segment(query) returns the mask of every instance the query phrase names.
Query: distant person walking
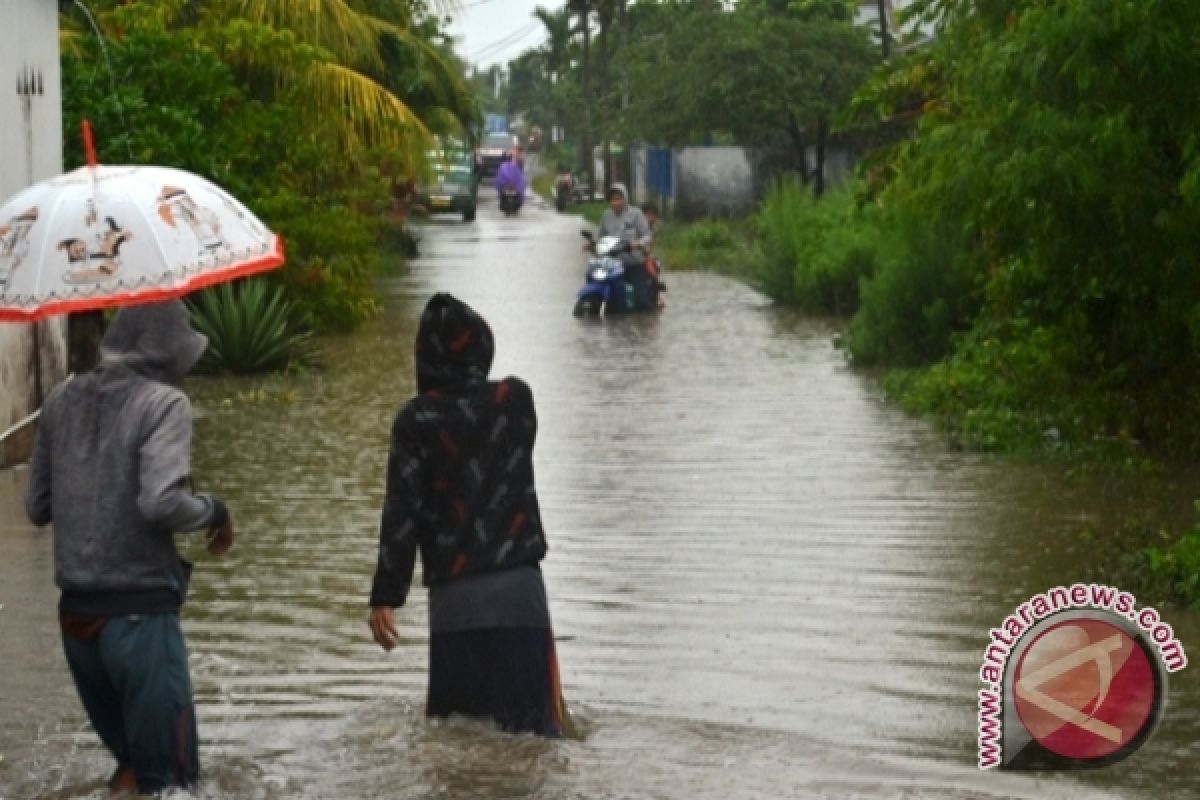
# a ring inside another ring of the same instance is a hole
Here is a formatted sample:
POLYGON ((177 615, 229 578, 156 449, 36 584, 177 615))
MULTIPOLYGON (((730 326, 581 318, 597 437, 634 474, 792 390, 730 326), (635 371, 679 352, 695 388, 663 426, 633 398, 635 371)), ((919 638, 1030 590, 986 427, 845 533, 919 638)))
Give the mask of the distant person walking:
POLYGON ((377 567, 370 595, 370 627, 376 642, 389 652, 399 642, 393 612, 407 600, 418 550, 429 595, 430 650, 427 714, 433 718, 457 714, 490 718, 507 731, 559 736, 563 728, 563 708, 547 598, 539 565, 547 549, 534 481, 532 456, 537 425, 531 388, 517 377, 488 381, 495 346, 489 325, 468 306, 449 294, 437 294, 428 302, 420 322, 415 345, 417 395, 399 411, 392 429, 377 567))
POLYGON ((192 329, 182 301, 119 310, 101 343, 101 361, 95 370, 57 387, 45 402, 31 466, 25 509, 35 526, 53 523, 56 582, 61 591, 59 611, 65 655, 80 697, 95 730, 118 763, 109 788, 147 794, 196 784, 198 775, 197 732, 186 648, 178 620, 192 566, 177 554, 173 533, 209 530, 209 552, 221 556, 233 543, 233 525, 225 505, 214 497, 190 492, 191 405, 175 384, 196 364, 207 346, 206 338, 192 329))

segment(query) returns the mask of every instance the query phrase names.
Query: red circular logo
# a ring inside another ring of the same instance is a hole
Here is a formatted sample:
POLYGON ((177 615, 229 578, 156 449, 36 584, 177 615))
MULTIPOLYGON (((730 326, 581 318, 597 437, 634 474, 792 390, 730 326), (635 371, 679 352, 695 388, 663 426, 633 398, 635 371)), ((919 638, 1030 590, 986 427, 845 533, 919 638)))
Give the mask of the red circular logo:
POLYGON ((1154 720, 1154 712, 1160 696, 1154 668, 1143 646, 1118 626, 1097 619, 1074 618, 1050 627, 1038 635, 1023 652, 1014 674, 1013 697, 1017 714, 1029 734, 1045 748, 1063 757, 1092 760, 1110 757, 1133 743, 1154 720))

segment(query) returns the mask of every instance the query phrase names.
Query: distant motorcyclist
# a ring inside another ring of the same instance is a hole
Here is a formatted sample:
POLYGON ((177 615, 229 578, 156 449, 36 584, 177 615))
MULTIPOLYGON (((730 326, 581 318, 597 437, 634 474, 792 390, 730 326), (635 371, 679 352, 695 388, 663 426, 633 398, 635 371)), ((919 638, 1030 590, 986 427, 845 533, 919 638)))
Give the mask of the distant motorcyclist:
POLYGON ((621 183, 613 183, 606 195, 609 205, 599 223, 599 237, 616 236, 629 243, 632 249, 621 256, 626 281, 633 287, 635 309, 647 309, 653 306, 651 295, 651 280, 646 268, 646 250, 652 244, 653 234, 642 211, 628 203, 628 195, 625 185, 621 183))
POLYGON ((570 168, 560 162, 556 168, 555 187, 555 195, 556 209, 560 212, 564 211, 572 201, 575 189, 575 180, 570 168))
POLYGON ((525 177, 520 167, 510 154, 506 154, 496 174, 495 182, 498 198, 502 199, 505 191, 510 189, 516 194, 516 207, 520 208, 523 204, 526 188, 525 177))

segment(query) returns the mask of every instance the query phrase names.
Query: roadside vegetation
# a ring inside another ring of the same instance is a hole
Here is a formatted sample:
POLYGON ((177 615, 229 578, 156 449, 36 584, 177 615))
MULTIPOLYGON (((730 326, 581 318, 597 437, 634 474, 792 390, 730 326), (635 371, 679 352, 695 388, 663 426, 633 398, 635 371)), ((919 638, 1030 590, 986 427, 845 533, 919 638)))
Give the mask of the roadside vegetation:
MULTIPOLYGON (((668 221, 660 240, 668 265, 722 269, 747 280, 780 302, 848 319, 841 341, 852 363, 884 370, 886 391, 900 406, 933 419, 961 446, 1146 474, 1200 460, 1200 226, 1200 110, 1194 100, 1193 77, 1200 73, 1200 5, 1188 0, 1146 0, 1136 3, 1046 3, 1039 0, 917 0, 908 7, 905 30, 920 32, 880 64, 878 39, 852 23, 856 2, 745 0, 730 8, 698 3, 607 3, 597 18, 606 38, 599 48, 616 72, 600 79, 594 141, 645 141, 674 146, 721 140, 765 147, 791 146, 795 177, 777 182, 751 220, 668 221), (835 140, 862 153, 856 181, 827 192, 819 165, 824 146, 835 140), (806 150, 817 155, 816 171, 801 156, 806 150), (775 36, 786 36, 789 47, 769 47, 775 36)), ((1132 541, 1126 574, 1182 603, 1200 602, 1200 529, 1165 537, 1156 529, 1132 541)), ((589 92, 573 79, 542 81, 548 65, 566 63, 547 46, 514 62, 513 98, 551 119, 580 121, 589 92)))
MULTIPOLYGON (((425 151, 436 134, 459 134, 477 123, 478 104, 465 82, 463 65, 452 55, 436 15, 423 0, 329 0, 319 3, 285 3, 269 0, 88 0, 101 32, 99 38, 79 8, 65 4, 62 19, 65 155, 70 169, 83 161, 78 122, 92 120, 101 162, 175 166, 205 176, 232 192, 286 240, 287 266, 267 278, 288 311, 288 329, 351 330, 378 310, 373 277, 403 263, 406 236, 392 213, 392 188, 422 173, 425 151)), ((212 303, 221 308, 247 300, 252 293, 241 291, 212 303)), ((269 349, 258 363, 276 365, 269 349)))
POLYGON ((208 348, 195 369, 199 374, 253 374, 288 369, 303 369, 318 364, 312 333, 299 317, 283 288, 260 277, 216 286, 188 300, 193 327, 208 337, 208 348))

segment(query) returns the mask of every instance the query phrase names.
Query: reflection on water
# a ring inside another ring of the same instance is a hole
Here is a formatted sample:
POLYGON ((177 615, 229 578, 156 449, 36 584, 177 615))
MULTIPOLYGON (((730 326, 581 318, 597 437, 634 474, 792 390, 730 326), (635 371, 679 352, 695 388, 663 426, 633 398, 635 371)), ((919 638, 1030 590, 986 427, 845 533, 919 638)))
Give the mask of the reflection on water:
MULTIPOLYGON (((1095 486, 1067 488, 1049 472, 951 452, 923 425, 887 407, 872 383, 847 370, 826 325, 771 310, 756 293, 720 277, 672 274, 669 310, 662 316, 581 323, 569 314, 581 267, 577 221, 530 207, 511 220, 485 208, 474 225, 436 221, 423 228, 422 258, 409 276, 386 284, 386 313, 356 336, 329 341, 325 371, 289 379, 195 381, 197 483, 227 497, 241 532, 235 551, 219 562, 188 546, 199 564, 186 616, 210 798, 419 798, 1141 797, 1185 796, 1200 780, 1195 709, 1200 686, 1189 671, 1173 678, 1167 721, 1150 745, 1122 766, 1084 776, 1027 777, 978 773, 974 768, 976 675, 988 629, 1033 592, 1077 578, 1080 517, 1106 514, 1095 486), (534 388, 541 420, 536 466, 551 550, 545 568, 568 696, 588 733, 580 743, 503 736, 473 722, 427 723, 422 716, 427 640, 423 592, 398 616, 403 644, 386 656, 370 640, 364 625, 390 419, 413 389, 411 343, 421 303, 434 290, 454 291, 489 317, 498 339, 497 374, 520 373, 534 388)), ((0 563, 0 629, 6 640, 4 675, 0 675, 0 797, 87 797, 110 764, 84 725, 56 646, 48 538, 28 530, 9 509, 19 473, 7 473, 0 489, 8 559, 0 563)), ((1200 624, 1194 615, 1168 615, 1183 643, 1200 649, 1200 624)))

